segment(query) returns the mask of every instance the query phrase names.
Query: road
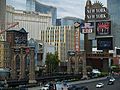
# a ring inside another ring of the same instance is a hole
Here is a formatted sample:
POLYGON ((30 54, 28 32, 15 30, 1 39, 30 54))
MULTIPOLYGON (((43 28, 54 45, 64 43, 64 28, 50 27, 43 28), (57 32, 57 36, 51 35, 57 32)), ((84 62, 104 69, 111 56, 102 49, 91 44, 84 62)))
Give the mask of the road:
MULTIPOLYGON (((88 88, 88 90, 120 90, 120 78, 117 78, 115 81, 114 85, 107 85, 108 81, 107 79, 103 80, 96 81, 84 83, 77 84, 75 85, 83 86, 87 86, 88 88), (104 83, 104 87, 100 88, 96 88, 96 84, 101 82, 104 83)), ((32 88, 27 89, 29 90, 39 90, 41 88, 39 87, 36 87, 32 88)))
POLYGON ((108 80, 104 80, 91 82, 87 83, 79 84, 81 86, 87 86, 88 88, 88 90, 120 90, 120 78, 118 78, 117 80, 116 78, 114 85, 107 85, 108 80), (100 88, 96 88, 96 84, 99 83, 100 82, 104 83, 104 87, 100 88))

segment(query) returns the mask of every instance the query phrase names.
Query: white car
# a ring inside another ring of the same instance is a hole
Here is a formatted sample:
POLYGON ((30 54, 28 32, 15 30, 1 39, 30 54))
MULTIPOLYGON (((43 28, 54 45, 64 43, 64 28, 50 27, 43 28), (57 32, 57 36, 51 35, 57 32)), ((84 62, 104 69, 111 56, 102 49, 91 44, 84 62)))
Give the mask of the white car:
POLYGON ((100 88, 104 86, 104 84, 102 83, 98 83, 96 86, 96 88, 100 88))
POLYGON ((114 82, 115 80, 115 78, 111 77, 113 78, 110 78, 109 82, 110 81, 114 82))
POLYGON ((40 88, 40 90, 49 90, 49 85, 47 83, 46 85, 40 88))

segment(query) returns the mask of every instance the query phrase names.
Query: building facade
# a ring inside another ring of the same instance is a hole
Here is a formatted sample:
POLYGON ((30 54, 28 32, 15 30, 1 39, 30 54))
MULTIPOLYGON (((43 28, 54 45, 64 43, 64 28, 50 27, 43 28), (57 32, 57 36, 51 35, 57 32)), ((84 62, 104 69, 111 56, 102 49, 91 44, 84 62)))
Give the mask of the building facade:
MULTIPOLYGON (((120 46, 120 39, 119 41, 120 37, 120 19, 119 21, 120 15, 118 14, 120 14, 119 10, 120 12, 120 10, 119 6, 120 2, 119 0, 107 0, 107 6, 110 14, 111 24, 111 32, 113 36, 113 45, 115 53, 116 53, 116 48, 118 48, 119 50, 120 46)), ((113 60, 113 64, 115 65, 119 65, 120 68, 120 56, 116 54, 115 55, 113 60)))
MULTIPOLYGON (((0 0, 0 31, 5 29, 5 18, 6 6, 6 0, 0 0), (2 12, 2 13, 1 14, 1 12, 2 12)), ((0 34, 0 41, 4 41, 5 38, 5 34, 0 34)))
POLYGON ((55 7, 42 4, 39 2, 35 0, 26 0, 26 7, 27 11, 34 11, 39 12, 45 14, 51 13, 52 17, 52 25, 56 25, 57 13, 57 8, 55 7))
POLYGON ((74 50, 74 26, 54 26, 52 27, 48 27, 46 31, 41 31, 41 40, 48 43, 50 45, 56 46, 55 47, 55 51, 58 51, 59 60, 62 62, 63 60, 63 63, 66 59, 67 61, 67 51, 70 50, 74 50))
POLYGON ((28 47, 27 36, 28 32, 26 32, 24 28, 20 29, 19 31, 17 30, 11 30, 7 31, 7 37, 6 39, 7 41, 10 45, 11 51, 10 64, 9 62, 10 66, 8 67, 12 70, 10 71, 11 75, 10 78, 13 79, 21 79, 25 78, 27 79, 32 77, 28 76, 31 74, 31 69, 32 69, 34 73, 35 68, 34 70, 35 66, 34 68, 35 63, 34 65, 34 61, 33 56, 34 58, 33 52, 34 50, 30 47, 28 47), (26 73, 29 71, 29 74, 26 73), (33 63, 32 65, 30 64, 33 63))
POLYGON ((37 0, 26 0, 26 10, 29 11, 35 11, 35 1, 37 0))
POLYGON ((65 26, 72 25, 70 26, 74 25, 75 22, 83 23, 83 20, 79 18, 73 17, 63 17, 65 18, 57 19, 56 22, 56 26, 65 26))
POLYGON ((47 27, 52 25, 52 21, 51 14, 43 14, 36 12, 26 11, 20 10, 16 10, 11 6, 6 6, 6 22, 12 23, 17 22, 20 24, 16 26, 9 29, 18 29, 18 30, 22 28, 26 28, 24 29, 28 31, 26 32, 29 32, 28 37, 28 39, 33 38, 39 40, 40 40, 40 31, 42 30, 46 30, 47 27))
POLYGON ((0 41, 0 68, 9 68, 10 64, 10 60, 11 58, 10 55, 11 57, 10 47, 9 43, 8 43, 4 41, 0 41))
MULTIPOLYGON (((86 1, 85 12, 85 19, 86 25, 84 25, 88 28, 89 28, 89 24, 88 26, 87 23, 91 24, 92 27, 92 22, 94 28, 92 33, 88 33, 88 31, 85 35, 84 33, 84 45, 86 53, 86 63, 88 66, 92 66, 92 68, 96 68, 101 70, 102 71, 107 71, 108 73, 110 66, 108 65, 111 65, 110 60, 112 63, 113 55, 113 54, 108 52, 108 51, 113 50, 112 40, 113 36, 111 34, 111 24, 108 8, 104 6, 101 2, 97 1, 93 3, 91 1, 93 0, 88 0, 86 1), (93 47, 94 49, 95 52, 93 52, 93 47), (104 55, 107 53, 109 55, 104 55), (96 47, 96 52, 95 50, 96 47)), ((83 31, 85 30, 84 28, 83 31)))
POLYGON ((52 23, 51 22, 51 15, 49 14, 44 14, 31 12, 21 11, 15 11, 14 16, 14 20, 15 22, 19 22, 19 26, 20 28, 23 27, 27 30, 28 33, 29 31, 28 38, 28 39, 33 38, 39 40, 40 40, 40 31, 46 30, 46 29, 49 25, 50 27, 52 23))
POLYGON ((114 37, 114 47, 118 47, 119 49, 120 45, 120 39, 119 41, 120 37, 120 19, 119 21, 120 15, 118 14, 120 14, 119 10, 120 12, 120 8, 118 8, 120 3, 120 1, 118 0, 107 0, 107 5, 110 15, 110 17, 112 24, 111 28, 112 34, 114 37))
POLYGON ((35 64, 36 68, 42 66, 42 62, 43 54, 44 53, 43 50, 43 46, 42 41, 33 39, 32 37, 28 42, 28 46, 31 45, 35 48, 35 53, 34 51, 35 55, 35 58, 34 56, 35 62, 35 64))

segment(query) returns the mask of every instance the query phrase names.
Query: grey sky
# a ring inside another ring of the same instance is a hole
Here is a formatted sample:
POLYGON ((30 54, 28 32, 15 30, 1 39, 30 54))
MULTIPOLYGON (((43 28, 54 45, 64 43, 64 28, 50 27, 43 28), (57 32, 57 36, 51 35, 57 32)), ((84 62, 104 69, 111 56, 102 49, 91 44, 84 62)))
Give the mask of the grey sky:
MULTIPOLYGON (((41 3, 48 5, 54 6, 57 7, 57 15, 58 17, 71 16, 75 17, 84 18, 85 7, 86 1, 87 0, 36 0, 39 1, 41 3)), ((18 9, 26 10, 25 3, 26 5, 26 0, 6 0, 9 2, 13 5, 14 5, 15 8, 18 9)), ((107 3, 107 1, 106 0, 99 0, 105 7, 107 3)), ((93 4, 95 1, 99 1, 97 0, 91 0, 93 4)))

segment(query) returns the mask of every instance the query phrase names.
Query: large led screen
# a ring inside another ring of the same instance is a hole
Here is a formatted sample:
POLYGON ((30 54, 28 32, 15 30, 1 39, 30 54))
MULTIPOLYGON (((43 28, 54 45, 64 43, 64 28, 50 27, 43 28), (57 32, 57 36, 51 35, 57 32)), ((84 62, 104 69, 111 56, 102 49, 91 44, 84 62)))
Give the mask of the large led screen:
POLYGON ((113 38, 112 37, 108 37, 106 38, 97 38, 97 49, 100 50, 113 50, 113 38))
POLYGON ((96 22, 96 36, 104 36, 111 35, 111 21, 98 21, 100 22, 96 22))
POLYGON ((88 23, 83 23, 80 25, 81 29, 81 33, 84 33, 82 34, 87 33, 93 33, 94 31, 94 22, 86 22, 88 23))

